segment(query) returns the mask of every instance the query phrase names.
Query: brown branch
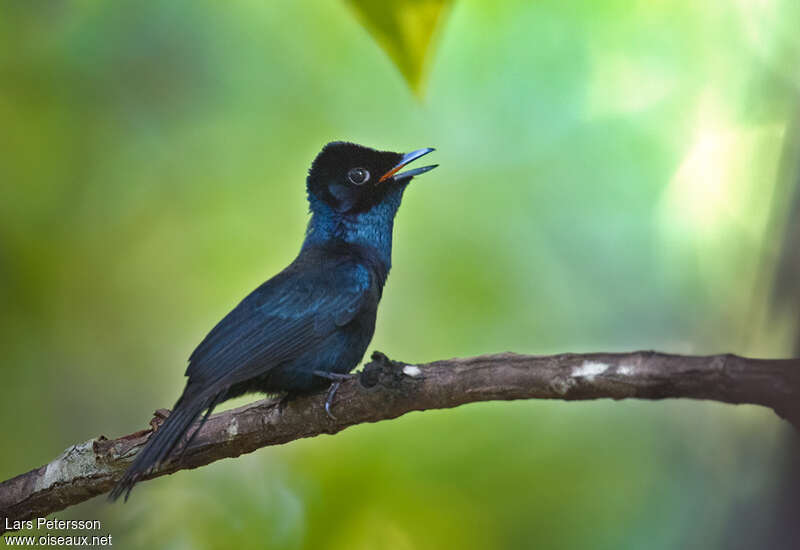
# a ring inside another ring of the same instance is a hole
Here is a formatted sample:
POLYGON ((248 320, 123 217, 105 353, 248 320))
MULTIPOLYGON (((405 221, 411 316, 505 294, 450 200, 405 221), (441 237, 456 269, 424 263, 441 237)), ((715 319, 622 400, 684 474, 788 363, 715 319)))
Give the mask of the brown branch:
MULTIPOLYGON (((205 465, 223 458, 235 457, 265 447, 325 433, 333 434, 353 425, 396 418, 410 411, 447 408, 478 401, 529 399, 533 398, 571 400, 640 398, 645 399, 682 398, 704 399, 736 404, 754 404, 769 407, 800 429, 800 359, 749 359, 732 355, 684 356, 647 352, 531 356, 508 353, 442 361, 416 366, 391 361, 377 352, 358 378, 342 383, 333 408, 338 420, 330 420, 323 411, 324 393, 300 397, 281 407, 276 401, 265 400, 211 416, 180 461, 171 461, 145 479, 205 465)), ((52 462, 0 484, 0 534, 14 521, 41 517, 109 491, 152 432, 150 428, 111 441, 102 436, 71 447, 52 462)), ((159 410, 151 422, 156 428, 165 414, 159 410)))

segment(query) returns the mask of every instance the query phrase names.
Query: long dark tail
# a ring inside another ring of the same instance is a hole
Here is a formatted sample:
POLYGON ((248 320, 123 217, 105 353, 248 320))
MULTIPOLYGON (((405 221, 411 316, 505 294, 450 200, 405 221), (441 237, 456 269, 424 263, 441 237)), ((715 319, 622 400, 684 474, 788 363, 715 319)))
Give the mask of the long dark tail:
POLYGON ((190 439, 185 443, 184 448, 186 447, 208 417, 216 404, 220 401, 219 395, 193 391, 192 386, 187 386, 171 413, 166 419, 161 427, 155 431, 110 493, 108 498, 113 501, 125 494, 126 502, 131 491, 136 483, 163 463, 204 410, 207 411, 200 425, 194 431, 190 439))

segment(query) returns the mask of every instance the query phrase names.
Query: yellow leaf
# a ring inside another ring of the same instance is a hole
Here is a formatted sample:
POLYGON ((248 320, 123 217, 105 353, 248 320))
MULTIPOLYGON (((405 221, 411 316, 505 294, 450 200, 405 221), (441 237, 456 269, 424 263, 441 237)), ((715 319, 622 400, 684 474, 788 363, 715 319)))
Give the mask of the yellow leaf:
POLYGON ((345 0, 350 6, 363 25, 392 60, 414 93, 421 97, 423 91, 428 63, 433 54, 436 30, 444 22, 453 0, 345 0))

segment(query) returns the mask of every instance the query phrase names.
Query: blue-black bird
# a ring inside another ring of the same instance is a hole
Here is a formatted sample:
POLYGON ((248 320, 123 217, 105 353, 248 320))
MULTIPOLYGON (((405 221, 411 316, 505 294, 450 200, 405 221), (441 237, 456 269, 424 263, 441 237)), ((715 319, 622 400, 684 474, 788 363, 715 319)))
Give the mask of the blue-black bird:
POLYGON ((374 332, 377 309, 391 264, 393 222, 405 189, 413 177, 433 169, 435 165, 399 172, 405 165, 434 150, 428 147, 405 154, 376 150, 348 142, 333 142, 326 145, 312 163, 306 181, 311 216, 299 255, 289 266, 254 290, 215 326, 190 356, 185 389, 162 426, 156 430, 112 491, 111 500, 126 495, 141 478, 164 462, 202 414, 204 421, 219 402, 251 392, 299 394, 331 386, 326 403, 327 414, 338 382, 361 361, 374 332))

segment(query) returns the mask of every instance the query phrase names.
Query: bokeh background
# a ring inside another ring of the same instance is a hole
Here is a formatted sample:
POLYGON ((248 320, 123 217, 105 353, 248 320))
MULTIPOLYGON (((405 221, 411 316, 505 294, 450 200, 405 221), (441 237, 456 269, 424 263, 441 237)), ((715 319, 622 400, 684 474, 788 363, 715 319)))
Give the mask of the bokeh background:
MULTIPOLYGON (((70 444, 100 435, 117 436, 143 428, 156 408, 171 406, 181 389, 186 358, 211 326, 254 287, 289 263, 299 249, 307 217, 303 177, 312 158, 325 142, 341 138, 395 151, 435 145, 439 169, 412 184, 397 219, 394 260, 372 347, 409 363, 507 350, 525 353, 645 350, 789 357, 797 345, 799 231, 795 222, 800 101, 800 5, 796 0, 530 1, 431 0, 262 2, 193 0, 92 2, 74 0, 0 3, 0 440, 0 478, 8 478, 51 460, 70 444)), ((256 452, 140 485, 126 506, 97 499, 55 515, 61 518, 100 519, 118 548, 466 549, 505 548, 787 548, 797 515, 799 446, 787 426, 767 409, 692 402, 528 402, 476 404, 446 411, 432 411, 256 452)))

